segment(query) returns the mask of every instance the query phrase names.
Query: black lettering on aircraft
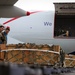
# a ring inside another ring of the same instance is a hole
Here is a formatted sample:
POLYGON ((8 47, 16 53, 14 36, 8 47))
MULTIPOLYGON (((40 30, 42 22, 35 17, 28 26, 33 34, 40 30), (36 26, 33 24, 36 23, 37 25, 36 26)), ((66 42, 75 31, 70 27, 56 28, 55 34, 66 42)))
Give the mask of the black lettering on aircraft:
POLYGON ((52 26, 52 23, 50 22, 44 22, 44 26, 52 26))

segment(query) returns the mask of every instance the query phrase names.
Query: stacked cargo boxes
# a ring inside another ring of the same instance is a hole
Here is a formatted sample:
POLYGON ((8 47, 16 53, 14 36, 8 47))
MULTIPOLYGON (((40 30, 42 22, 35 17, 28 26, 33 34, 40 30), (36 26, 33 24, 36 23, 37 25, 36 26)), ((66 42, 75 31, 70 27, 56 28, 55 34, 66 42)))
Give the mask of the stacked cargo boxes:
MULTIPOLYGON (((61 58, 60 60, 61 54, 60 53, 61 49, 59 45, 54 45, 50 46, 46 44, 42 45, 43 44, 38 45, 29 43, 19 44, 21 43, 17 44, 11 44, 7 45, 3 44, 0 45, 0 61, 4 61, 16 63, 21 63, 30 64, 34 64, 49 65, 55 65, 59 64, 60 65, 61 58)), ((71 55, 65 54, 64 67, 74 67, 75 65, 75 55, 71 55)))
POLYGON ((44 45, 39 45, 28 43, 25 44, 11 44, 6 46, 7 50, 6 48, 6 54, 5 58, 7 62, 23 63, 25 63, 29 64, 27 63, 32 64, 36 64, 34 63, 39 64, 48 65, 48 64, 52 65, 56 65, 60 60, 59 61, 60 47, 61 46, 57 45, 50 46, 46 44, 44 45))
POLYGON ((2 52, 2 50, 6 50, 6 45, 4 44, 0 44, 0 61, 3 61, 4 59, 4 52, 2 52))
POLYGON ((64 66, 67 67, 74 67, 75 65, 75 55, 70 55, 66 54, 65 57, 64 66))

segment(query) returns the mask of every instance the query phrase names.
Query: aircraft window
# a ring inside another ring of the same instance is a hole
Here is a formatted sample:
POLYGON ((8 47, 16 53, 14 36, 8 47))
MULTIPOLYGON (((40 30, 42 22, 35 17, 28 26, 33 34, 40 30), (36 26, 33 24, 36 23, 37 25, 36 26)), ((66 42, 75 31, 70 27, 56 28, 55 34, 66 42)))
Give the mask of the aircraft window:
POLYGON ((55 15, 55 21, 54 25, 55 23, 54 28, 54 37, 61 38, 75 38, 75 15, 55 15))

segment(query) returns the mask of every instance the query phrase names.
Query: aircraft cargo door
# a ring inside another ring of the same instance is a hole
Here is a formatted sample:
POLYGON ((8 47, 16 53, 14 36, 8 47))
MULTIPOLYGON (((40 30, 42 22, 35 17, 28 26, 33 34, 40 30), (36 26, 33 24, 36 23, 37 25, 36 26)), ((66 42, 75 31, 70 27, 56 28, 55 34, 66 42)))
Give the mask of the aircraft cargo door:
POLYGON ((55 5, 55 21, 54 25, 55 23, 54 28, 54 37, 57 38, 64 38, 68 39, 66 38, 73 39, 71 38, 75 39, 75 3, 54 3, 55 5))

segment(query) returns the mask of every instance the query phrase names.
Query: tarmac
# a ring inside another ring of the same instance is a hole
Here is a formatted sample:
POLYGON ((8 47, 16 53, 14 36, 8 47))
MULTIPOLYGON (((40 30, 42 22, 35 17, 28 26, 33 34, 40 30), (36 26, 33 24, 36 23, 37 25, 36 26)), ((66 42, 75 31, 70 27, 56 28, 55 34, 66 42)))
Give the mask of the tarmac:
POLYGON ((39 66, 35 65, 34 67, 34 65, 30 66, 22 64, 12 64, 8 63, 10 64, 3 63, 5 64, 0 64, 0 75, 75 75, 75 67, 60 67, 46 66, 39 66))
POLYGON ((70 73, 66 73, 54 74, 49 74, 52 75, 75 75, 75 71, 74 71, 70 73))
MULTIPOLYGON (((62 73, 64 74, 59 74, 60 75, 75 75, 75 73, 62 73)), ((58 74, 57 74, 57 75, 58 75, 58 74)))

